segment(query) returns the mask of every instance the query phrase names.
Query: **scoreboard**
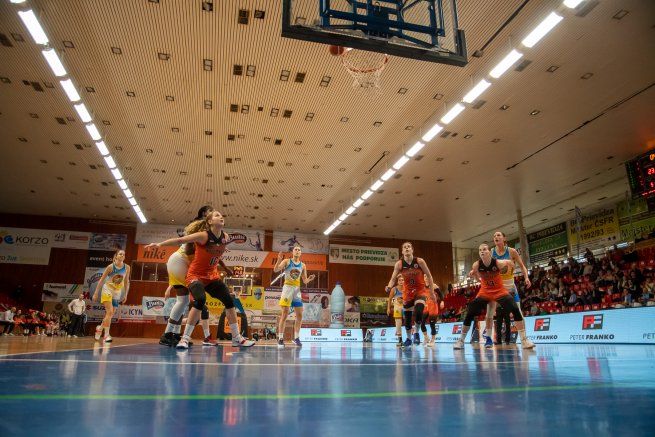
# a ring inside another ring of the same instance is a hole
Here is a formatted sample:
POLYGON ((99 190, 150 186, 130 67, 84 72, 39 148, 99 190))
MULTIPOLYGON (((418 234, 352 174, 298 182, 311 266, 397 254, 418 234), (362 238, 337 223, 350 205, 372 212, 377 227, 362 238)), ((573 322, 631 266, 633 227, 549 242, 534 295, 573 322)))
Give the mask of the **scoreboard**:
POLYGON ((625 163, 627 172, 628 179, 633 199, 641 197, 649 197, 655 194, 655 149, 625 163))

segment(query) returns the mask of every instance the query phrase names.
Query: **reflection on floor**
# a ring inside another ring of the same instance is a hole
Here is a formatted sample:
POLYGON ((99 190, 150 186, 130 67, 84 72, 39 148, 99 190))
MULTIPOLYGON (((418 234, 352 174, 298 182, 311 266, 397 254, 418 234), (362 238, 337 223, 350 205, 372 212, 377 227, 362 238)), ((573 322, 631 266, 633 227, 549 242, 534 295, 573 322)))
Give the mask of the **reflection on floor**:
POLYGON ((158 345, 151 339, 116 339, 112 345, 95 344, 91 338, 76 339, 1 337, 0 342, 0 409, 5 417, 0 423, 0 435, 183 435, 270 436, 415 435, 418 431, 452 436, 468 434, 537 435, 567 434, 600 435, 651 435, 655 422, 655 346, 615 345, 539 345, 535 352, 506 347, 489 350, 469 345, 462 351, 454 351, 449 344, 398 350, 393 344, 306 344, 301 348, 288 347, 281 351, 272 343, 239 350, 226 343, 217 347, 195 346, 184 352, 158 345))

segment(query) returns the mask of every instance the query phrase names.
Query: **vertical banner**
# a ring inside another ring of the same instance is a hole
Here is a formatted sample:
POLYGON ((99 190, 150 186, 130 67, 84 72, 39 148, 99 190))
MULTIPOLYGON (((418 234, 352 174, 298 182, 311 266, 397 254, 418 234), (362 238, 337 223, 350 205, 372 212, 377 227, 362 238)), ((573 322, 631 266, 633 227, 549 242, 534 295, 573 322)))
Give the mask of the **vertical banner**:
POLYGON ((615 244, 620 241, 620 231, 618 218, 616 208, 612 207, 598 210, 586 216, 582 217, 580 232, 576 232, 575 220, 569 221, 568 232, 568 236, 571 247, 575 247, 579 244, 582 249, 589 248, 590 250, 601 249, 615 244))
POLYGON ((305 234, 274 231, 273 236, 273 244, 272 248, 273 252, 291 252, 295 244, 300 245, 303 253, 312 254, 328 254, 329 246, 329 239, 327 236, 315 234, 305 234))
POLYGON ((527 234, 527 237, 529 246, 530 262, 535 263, 546 261, 550 258, 566 255, 568 248, 566 222, 561 223, 536 232, 527 234))

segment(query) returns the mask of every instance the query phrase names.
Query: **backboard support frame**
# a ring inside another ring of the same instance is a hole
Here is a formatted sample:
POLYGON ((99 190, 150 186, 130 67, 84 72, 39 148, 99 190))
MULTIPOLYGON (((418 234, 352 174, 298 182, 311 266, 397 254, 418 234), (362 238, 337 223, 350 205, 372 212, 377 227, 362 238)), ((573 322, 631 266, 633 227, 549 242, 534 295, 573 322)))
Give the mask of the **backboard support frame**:
POLYGON ((315 1, 318 19, 311 23, 294 23, 292 11, 294 0, 283 0, 282 33, 283 37, 376 52, 391 55, 456 66, 464 66, 468 63, 464 30, 457 28, 458 24, 456 0, 446 0, 451 2, 454 48, 447 49, 439 45, 439 38, 447 34, 444 24, 442 0, 396 0, 376 1, 340 0, 349 4, 349 11, 331 9, 331 0, 308 0, 315 1), (427 6, 428 24, 418 24, 405 21, 403 17, 411 8, 415 8, 419 5, 427 6), (414 37, 406 32, 427 36, 427 41, 414 37))

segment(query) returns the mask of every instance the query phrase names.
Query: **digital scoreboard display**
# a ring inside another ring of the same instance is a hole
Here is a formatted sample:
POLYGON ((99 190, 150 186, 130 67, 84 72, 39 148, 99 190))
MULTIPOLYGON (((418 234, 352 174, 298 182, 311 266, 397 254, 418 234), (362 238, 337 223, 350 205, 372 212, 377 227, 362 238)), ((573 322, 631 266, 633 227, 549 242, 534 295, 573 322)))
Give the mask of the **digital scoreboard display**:
POLYGON ((655 195, 655 150, 653 150, 625 163, 627 172, 628 179, 633 199, 641 197, 647 197, 655 195))

